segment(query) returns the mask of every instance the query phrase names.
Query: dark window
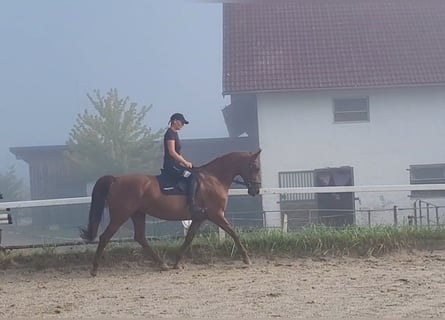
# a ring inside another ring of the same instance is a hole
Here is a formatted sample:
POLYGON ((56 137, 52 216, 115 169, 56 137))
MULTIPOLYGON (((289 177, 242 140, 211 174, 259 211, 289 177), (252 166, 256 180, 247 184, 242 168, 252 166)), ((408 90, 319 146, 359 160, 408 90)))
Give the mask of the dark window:
MULTIPOLYGON (((411 165, 409 170, 410 172, 410 184, 445 184, 445 164, 423 164, 421 165, 411 165)), ((415 191, 415 190, 411 192, 411 198, 430 198, 445 197, 445 190, 423 190, 415 191)))
POLYGON ((350 98, 334 98, 334 122, 358 122, 369 121, 369 97, 352 97, 350 98))

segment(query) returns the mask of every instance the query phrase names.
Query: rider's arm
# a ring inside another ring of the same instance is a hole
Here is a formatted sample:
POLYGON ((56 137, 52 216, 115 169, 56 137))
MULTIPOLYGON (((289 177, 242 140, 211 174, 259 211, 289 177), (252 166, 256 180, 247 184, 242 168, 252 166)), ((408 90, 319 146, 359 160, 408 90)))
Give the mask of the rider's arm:
POLYGON ((175 147, 175 140, 167 140, 167 146, 169 154, 172 156, 174 160, 175 160, 184 166, 188 168, 191 168, 192 166, 191 162, 187 161, 184 157, 176 152, 175 147))

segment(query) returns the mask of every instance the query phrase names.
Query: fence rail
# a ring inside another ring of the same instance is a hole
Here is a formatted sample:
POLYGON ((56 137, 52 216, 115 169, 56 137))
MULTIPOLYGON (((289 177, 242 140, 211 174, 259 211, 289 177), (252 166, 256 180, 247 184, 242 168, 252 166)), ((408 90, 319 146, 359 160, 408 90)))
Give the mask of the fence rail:
MULTIPOLYGON (((3 226, 3 239, 7 240, 14 235, 20 242, 9 241, 5 249, 9 245, 17 246, 54 243, 71 243, 80 240, 78 236, 78 226, 69 226, 62 230, 48 230, 40 229, 42 235, 31 237, 29 227, 24 227, 23 219, 28 219, 29 213, 20 214, 12 209, 20 209, 20 212, 29 212, 26 208, 77 205, 85 205, 90 203, 92 197, 81 197, 77 198, 70 198, 5 202, 0 202, 0 224, 2 220, 15 223, 11 226, 3 226), (1 219, 6 214, 7 219, 1 219)), ((413 200, 413 207, 399 207, 395 206, 390 208, 377 210, 346 210, 351 215, 353 223, 363 225, 378 225, 382 219, 391 220, 394 225, 440 225, 445 224, 444 208, 422 200, 413 200)), ((427 185, 384 185, 362 186, 324 187, 292 188, 264 188, 259 191, 261 195, 307 193, 375 192, 405 191, 422 190, 445 190, 445 184, 427 185)), ((329 220, 346 214, 338 210, 337 216, 334 209, 327 209, 331 213, 327 216, 321 209, 303 209, 298 211, 292 210, 293 214, 282 209, 277 211, 282 214, 282 227, 286 223, 286 230, 297 229, 309 224, 320 223, 329 224, 329 220)), ((264 227, 265 216, 272 211, 250 212, 250 216, 244 216, 242 212, 226 212, 226 216, 235 226, 264 227)), ((173 225, 176 233, 172 236, 183 236, 183 225, 179 222, 168 222, 163 220, 148 218, 146 225, 147 233, 156 238, 173 225)), ((247 195, 247 189, 230 189, 229 196, 247 195)), ((132 226, 127 226, 122 234, 122 238, 132 236, 132 226)), ((65 210, 57 209, 55 214, 59 217, 65 210)))
MULTIPOLYGON (((306 187, 304 188, 264 188, 260 189, 260 195, 277 194, 313 193, 338 193, 361 192, 377 192, 400 191, 411 191, 434 190, 445 190, 445 184, 420 184, 416 185, 381 185, 347 186, 306 187)), ((92 197, 85 197, 68 198, 54 199, 21 201, 7 202, 0 202, 0 211, 3 211, 16 208, 23 208, 36 207, 53 206, 75 204, 85 204, 90 203, 92 197)), ((229 189, 229 195, 247 195, 247 189, 229 189)))

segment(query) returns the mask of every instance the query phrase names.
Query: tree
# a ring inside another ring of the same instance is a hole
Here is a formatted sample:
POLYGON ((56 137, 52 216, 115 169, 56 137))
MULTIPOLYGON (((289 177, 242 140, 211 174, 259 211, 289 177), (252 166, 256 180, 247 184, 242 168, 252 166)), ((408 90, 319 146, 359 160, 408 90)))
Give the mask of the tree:
POLYGON ((2 194, 3 198, 1 201, 8 201, 23 200, 26 194, 24 185, 23 180, 18 177, 14 168, 15 167, 11 167, 5 172, 0 172, 0 194, 2 194))
POLYGON ((95 90, 94 95, 86 94, 95 109, 95 114, 90 114, 87 110, 77 116, 76 123, 70 132, 70 137, 67 142, 69 159, 76 163, 84 174, 86 179, 93 179, 106 174, 121 174, 134 172, 143 173, 153 173, 159 170, 161 165, 162 147, 161 141, 162 129, 154 133, 143 122, 148 112, 153 106, 143 106, 139 109, 136 103, 130 101, 129 97, 123 98, 119 97, 117 89, 111 89, 105 96, 101 96, 99 90, 95 90))

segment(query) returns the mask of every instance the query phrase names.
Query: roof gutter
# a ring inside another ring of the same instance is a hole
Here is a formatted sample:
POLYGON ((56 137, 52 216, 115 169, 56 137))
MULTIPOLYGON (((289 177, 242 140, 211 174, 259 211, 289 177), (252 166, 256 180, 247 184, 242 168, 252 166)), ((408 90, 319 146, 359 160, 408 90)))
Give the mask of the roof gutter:
POLYGON ((416 84, 411 84, 389 85, 361 86, 349 87, 334 87, 312 88, 298 88, 276 89, 252 90, 228 91, 223 91, 222 96, 224 97, 228 95, 239 94, 246 94, 269 93, 273 93, 296 92, 305 92, 328 91, 337 91, 367 89, 380 89, 403 88, 436 87, 440 87, 445 86, 445 82, 438 82, 440 83, 416 84))

